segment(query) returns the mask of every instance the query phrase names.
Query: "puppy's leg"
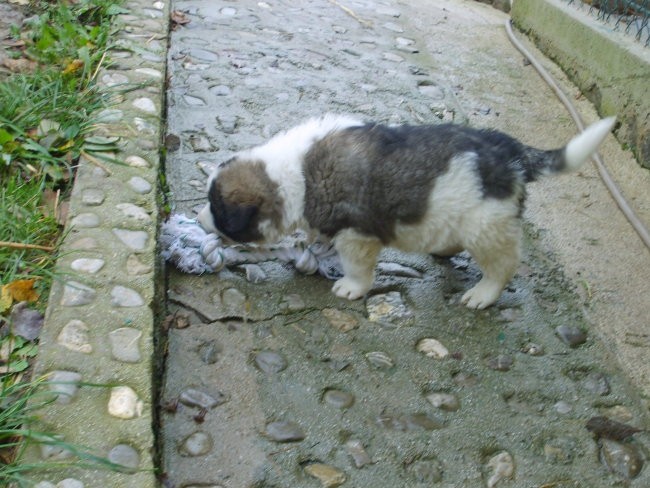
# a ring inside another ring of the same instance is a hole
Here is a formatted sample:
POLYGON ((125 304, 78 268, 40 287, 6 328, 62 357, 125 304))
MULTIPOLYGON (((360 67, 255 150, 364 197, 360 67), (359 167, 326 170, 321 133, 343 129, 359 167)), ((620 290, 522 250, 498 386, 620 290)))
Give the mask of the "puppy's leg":
POLYGON ((378 239, 361 235, 351 230, 346 230, 337 235, 335 241, 335 247, 338 253, 343 269, 344 277, 336 281, 332 290, 339 297, 355 300, 363 296, 371 289, 374 279, 374 274, 377 258, 382 246, 378 239))
POLYGON ((473 309, 482 309, 494 303, 499 297, 505 287, 513 277, 520 262, 520 226, 512 222, 502 226, 497 226, 481 236, 467 249, 477 262, 483 274, 482 278, 479 283, 465 293, 461 299, 462 303, 473 309))

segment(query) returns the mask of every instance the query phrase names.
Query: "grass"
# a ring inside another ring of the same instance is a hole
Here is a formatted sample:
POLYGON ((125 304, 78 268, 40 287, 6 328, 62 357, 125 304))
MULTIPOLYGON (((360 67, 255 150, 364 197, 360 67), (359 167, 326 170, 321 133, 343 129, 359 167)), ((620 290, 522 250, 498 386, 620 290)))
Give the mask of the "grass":
POLYGON ((109 62, 106 56, 114 31, 114 16, 126 12, 117 0, 98 0, 54 1, 32 0, 26 13, 29 20, 12 31, 14 39, 9 56, 29 68, 27 72, 12 74, 0 81, 0 369, 0 486, 28 486, 25 475, 32 470, 70 465, 117 468, 107 460, 94 456, 81 447, 66 443, 52 434, 30 430, 40 409, 52 400, 46 397, 42 379, 29 379, 29 364, 39 348, 37 343, 12 334, 11 304, 19 301, 19 294, 12 296, 10 292, 27 283, 30 307, 43 312, 46 306, 58 251, 57 246, 63 231, 64 203, 71 190, 76 165, 80 155, 109 149, 106 142, 93 137, 93 114, 110 102, 108 96, 97 89, 95 81, 99 68, 109 62), (26 464, 18 461, 28 442, 36 442, 67 450, 72 454, 69 462, 26 464))
POLYGON ((10 459, 4 459, 0 453, 0 462, 4 465, 0 472, 0 486, 29 486, 33 484, 28 478, 29 474, 36 471, 75 468, 103 468, 116 470, 125 469, 101 457, 96 456, 79 446, 64 441, 59 436, 31 429, 29 426, 38 423, 38 411, 53 401, 53 396, 43 389, 44 377, 28 382, 3 382, 0 388, 0 444, 4 446, 4 452, 19 458, 28 444, 35 443, 47 447, 68 457, 60 462, 17 463, 10 459))

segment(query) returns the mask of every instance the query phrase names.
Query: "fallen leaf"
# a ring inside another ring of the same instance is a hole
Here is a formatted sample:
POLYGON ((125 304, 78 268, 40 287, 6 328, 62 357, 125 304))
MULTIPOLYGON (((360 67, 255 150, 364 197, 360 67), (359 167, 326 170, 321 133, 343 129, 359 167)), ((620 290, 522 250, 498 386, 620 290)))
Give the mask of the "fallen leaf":
POLYGON ((68 64, 65 68, 62 73, 65 75, 77 72, 78 71, 84 66, 84 62, 80 59, 75 59, 69 63, 68 64))
POLYGON ((610 419, 604 416, 597 416, 589 419, 586 425, 587 430, 591 431, 597 436, 619 441, 623 441, 635 434, 644 430, 642 429, 610 419))
POLYGON ((19 5, 27 5, 29 4, 29 0, 9 0, 9 3, 19 5))
POLYGON ((6 285, 0 288, 0 313, 1 313, 9 309, 9 308, 13 302, 13 298, 11 293, 6 285))
POLYGON ((187 18, 187 16, 182 11, 176 10, 171 12, 172 29, 175 31, 178 26, 181 26, 189 23, 191 20, 187 18))
POLYGON ((17 280, 5 285, 9 290, 14 301, 18 301, 19 302, 24 301, 33 302, 38 301, 39 295, 33 287, 35 279, 27 279, 25 280, 17 280))

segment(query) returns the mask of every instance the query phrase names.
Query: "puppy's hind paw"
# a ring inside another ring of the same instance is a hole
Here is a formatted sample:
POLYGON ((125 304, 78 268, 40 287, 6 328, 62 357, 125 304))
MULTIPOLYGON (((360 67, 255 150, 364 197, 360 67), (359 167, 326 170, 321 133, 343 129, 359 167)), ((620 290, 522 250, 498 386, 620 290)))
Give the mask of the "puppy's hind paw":
POLYGON ((346 277, 344 277, 336 281, 332 289, 333 293, 339 297, 354 300, 361 298, 368 292, 371 286, 368 286, 353 280, 346 277))

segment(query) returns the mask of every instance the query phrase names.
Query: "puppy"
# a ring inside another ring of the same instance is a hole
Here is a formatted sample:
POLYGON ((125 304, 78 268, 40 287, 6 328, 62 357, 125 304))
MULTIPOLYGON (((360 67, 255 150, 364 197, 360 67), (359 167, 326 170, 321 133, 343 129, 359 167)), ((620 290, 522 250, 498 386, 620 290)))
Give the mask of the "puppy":
POLYGON ((451 255, 466 249, 481 267, 482 279, 462 297, 461 302, 474 309, 482 309, 494 303, 514 275, 520 259, 521 221, 526 193, 525 184, 542 176, 576 170, 596 149, 615 124, 613 116, 595 123, 561 149, 543 150, 528 146, 503 133, 492 130, 479 130, 457 125, 391 126, 360 121, 346 116, 326 115, 279 134, 263 145, 240 152, 217 168, 208 181, 208 202, 198 215, 198 220, 207 231, 218 232, 238 242, 272 242, 299 227, 332 238, 341 260, 344 276, 333 284, 333 292, 338 296, 353 300, 364 296, 372 287, 377 256, 383 247, 394 247, 405 251, 451 255))

